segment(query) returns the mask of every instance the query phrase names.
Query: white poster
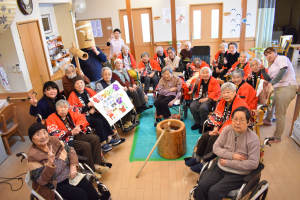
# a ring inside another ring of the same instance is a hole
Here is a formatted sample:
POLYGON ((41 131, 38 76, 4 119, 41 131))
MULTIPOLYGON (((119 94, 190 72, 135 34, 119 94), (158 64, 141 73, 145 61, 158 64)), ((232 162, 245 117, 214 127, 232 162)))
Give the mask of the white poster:
POLYGON ((133 105, 127 94, 123 89, 123 86, 120 85, 119 82, 115 81, 115 82, 100 92, 96 95, 90 98, 90 101, 94 103, 94 107, 102 114, 111 126, 121 119, 123 117, 129 112, 133 109, 133 105))
MULTIPOLYGON (((185 13, 185 7, 177 7, 175 8, 176 14, 176 23, 184 23, 186 22, 185 17, 186 16, 185 13)), ((170 24, 171 22, 171 9, 169 8, 162 8, 163 20, 163 24, 170 24)))
POLYGON ((101 20, 90 20, 91 24, 94 37, 94 38, 99 37, 103 37, 103 33, 102 28, 101 20))

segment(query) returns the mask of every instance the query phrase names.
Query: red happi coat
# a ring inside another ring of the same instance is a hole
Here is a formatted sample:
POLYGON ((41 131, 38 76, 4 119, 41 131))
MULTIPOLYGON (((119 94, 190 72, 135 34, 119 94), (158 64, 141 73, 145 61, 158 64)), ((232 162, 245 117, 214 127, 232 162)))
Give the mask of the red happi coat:
POLYGON ((258 97, 256 95, 257 93, 251 85, 246 82, 244 82, 240 87, 237 92, 237 95, 246 97, 244 98, 245 101, 248 105, 250 109, 257 109, 258 99, 258 97))
MULTIPOLYGON (((129 55, 132 68, 136 69, 137 67, 137 65, 135 60, 132 54, 128 53, 128 55, 129 55)), ((122 60, 123 62, 123 56, 121 53, 117 58, 122 60)), ((124 61, 123 63, 123 69, 124 67, 124 61)))
MULTIPOLYGON (((209 82, 208 87, 208 92, 207 90, 208 95, 208 99, 209 98, 213 100, 218 100, 221 95, 221 90, 220 85, 217 79, 211 76, 209 82)), ((200 90, 201 83, 202 81, 202 77, 201 77, 197 87, 197 90, 195 94, 195 98, 197 98, 199 94, 200 90)), ((196 77, 195 79, 193 79, 191 83, 195 83, 197 79, 196 77)))
MULTIPOLYGON (((158 57, 157 53, 155 53, 153 59, 154 60, 156 61, 158 57)), ((163 50, 163 52, 166 58, 167 56, 168 58, 167 50, 163 50)))
MULTIPOLYGON (((151 66, 153 70, 160 71, 161 71, 161 69, 159 63, 157 61, 150 59, 149 58, 150 66, 151 66)), ((139 62, 138 67, 139 71, 143 71, 145 67, 145 65, 141 60, 140 63, 139 62)))
MULTIPOLYGON (((247 63, 243 69, 244 73, 244 75, 243 79, 246 80, 250 72, 250 64, 248 61, 247 63)), ((230 75, 236 68, 240 63, 240 61, 237 61, 237 63, 236 61, 228 71, 226 75, 230 75)))
MULTIPOLYGON (((80 113, 82 112, 82 108, 83 106, 79 99, 74 91, 70 94, 68 101, 70 104, 70 110, 74 112, 80 113)), ((89 95, 91 97, 92 97, 97 94, 95 91, 87 87, 85 87, 85 89, 89 95)))
POLYGON ((219 102, 215 110, 208 120, 209 120, 208 123, 210 126, 215 126, 219 128, 219 132, 221 132, 224 127, 228 125, 231 125, 232 123, 231 119, 233 111, 237 108, 241 106, 245 107, 249 109, 249 107, 245 101, 241 98, 236 95, 234 100, 232 103, 232 108, 231 112, 230 117, 228 120, 223 123, 223 117, 226 101, 222 98, 219 102))
MULTIPOLYGON (((49 135, 58 137, 61 140, 65 143, 67 143, 69 140, 69 136, 72 136, 72 134, 67 128, 65 125, 57 115, 58 114, 54 113, 47 118, 46 123, 47 128, 49 135)), ((89 124, 84 115, 70 111, 69 110, 69 114, 75 126, 80 125, 82 131, 85 132, 88 130, 86 128, 89 124)))
MULTIPOLYGON (((215 55, 213 60, 216 62, 218 61, 218 58, 220 54, 220 51, 218 51, 215 55)), ((223 67, 221 68, 226 70, 228 68, 223 65, 223 67)), ((225 54, 227 53, 226 51, 225 54)))

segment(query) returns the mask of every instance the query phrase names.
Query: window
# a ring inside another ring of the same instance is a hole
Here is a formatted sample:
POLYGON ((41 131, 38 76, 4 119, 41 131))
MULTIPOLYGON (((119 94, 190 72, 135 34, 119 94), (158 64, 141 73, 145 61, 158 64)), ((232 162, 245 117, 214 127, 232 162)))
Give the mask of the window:
POLYGON ((194 39, 201 39, 201 10, 194 10, 193 13, 193 25, 194 35, 194 39))
POLYGON ((150 29, 149 18, 149 14, 141 14, 142 31, 143 37, 143 42, 149 42, 151 41, 150 36, 150 29))
POLYGON ((127 15, 124 15, 123 17, 124 23, 125 35, 126 39, 126 43, 130 43, 129 30, 128 24, 128 20, 127 15))
POLYGON ((211 12, 211 38, 219 38, 219 9, 212 9, 211 12))

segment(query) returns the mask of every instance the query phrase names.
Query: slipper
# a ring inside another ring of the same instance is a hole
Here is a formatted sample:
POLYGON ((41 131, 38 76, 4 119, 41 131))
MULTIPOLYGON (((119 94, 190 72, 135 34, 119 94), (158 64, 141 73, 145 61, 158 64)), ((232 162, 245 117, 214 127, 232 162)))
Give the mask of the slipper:
POLYGON ((186 166, 191 167, 198 164, 200 162, 196 162, 196 158, 192 158, 187 161, 185 163, 186 166))
POLYGON ((200 173, 202 169, 203 165, 202 163, 198 163, 198 164, 191 167, 190 168, 193 172, 200 173))

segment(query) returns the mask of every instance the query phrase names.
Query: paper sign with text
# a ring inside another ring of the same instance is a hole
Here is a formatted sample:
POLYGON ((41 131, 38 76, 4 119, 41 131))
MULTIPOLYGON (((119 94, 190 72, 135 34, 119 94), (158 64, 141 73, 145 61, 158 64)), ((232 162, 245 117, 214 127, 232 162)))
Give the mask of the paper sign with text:
POLYGON ((126 92, 124 91, 123 86, 120 85, 119 82, 115 81, 115 82, 94 96, 90 98, 90 101, 94 103, 94 107, 102 114, 111 126, 121 119, 123 117, 129 112, 133 109, 133 105, 126 92))

